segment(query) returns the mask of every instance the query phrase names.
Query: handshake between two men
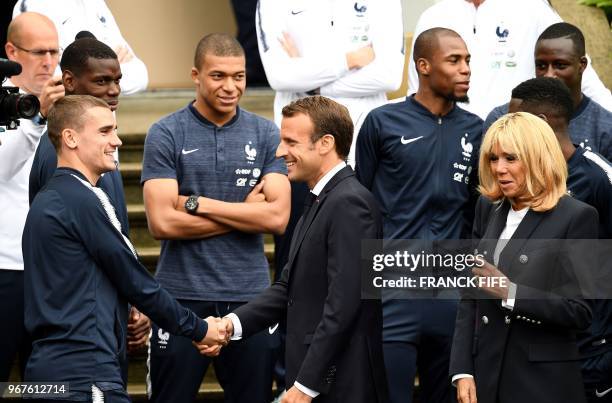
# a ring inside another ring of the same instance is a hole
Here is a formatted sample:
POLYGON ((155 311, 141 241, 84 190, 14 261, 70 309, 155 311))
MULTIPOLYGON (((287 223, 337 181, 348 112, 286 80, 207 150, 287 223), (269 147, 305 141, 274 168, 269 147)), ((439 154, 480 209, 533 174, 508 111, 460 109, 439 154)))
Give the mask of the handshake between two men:
POLYGON ((204 338, 199 342, 193 342, 193 344, 198 350, 200 354, 210 357, 214 357, 219 355, 222 347, 227 346, 234 333, 234 328, 232 320, 228 317, 220 318, 210 316, 205 319, 208 325, 208 330, 204 338))

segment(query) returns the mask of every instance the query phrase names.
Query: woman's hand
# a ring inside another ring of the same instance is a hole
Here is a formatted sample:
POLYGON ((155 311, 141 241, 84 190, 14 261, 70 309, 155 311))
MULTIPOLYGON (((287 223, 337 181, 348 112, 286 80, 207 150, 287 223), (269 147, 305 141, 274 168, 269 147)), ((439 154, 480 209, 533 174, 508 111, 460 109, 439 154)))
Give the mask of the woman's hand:
POLYGON ((504 300, 508 299, 510 280, 496 267, 485 261, 482 266, 473 268, 472 272, 475 277, 477 277, 479 288, 494 297, 504 300))

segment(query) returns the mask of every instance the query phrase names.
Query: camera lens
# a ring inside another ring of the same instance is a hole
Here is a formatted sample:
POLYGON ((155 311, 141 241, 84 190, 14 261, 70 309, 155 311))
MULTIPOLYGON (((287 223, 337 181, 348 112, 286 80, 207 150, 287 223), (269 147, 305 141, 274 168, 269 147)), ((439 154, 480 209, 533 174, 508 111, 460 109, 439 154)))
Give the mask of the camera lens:
POLYGON ((29 94, 12 94, 14 93, 4 94, 0 93, 0 122, 8 121, 23 118, 28 119, 34 117, 39 112, 40 104, 36 96, 29 94))
POLYGON ((32 95, 19 95, 19 97, 16 101, 16 108, 18 116, 28 119, 33 117, 38 114, 40 107, 39 101, 36 96, 32 95))

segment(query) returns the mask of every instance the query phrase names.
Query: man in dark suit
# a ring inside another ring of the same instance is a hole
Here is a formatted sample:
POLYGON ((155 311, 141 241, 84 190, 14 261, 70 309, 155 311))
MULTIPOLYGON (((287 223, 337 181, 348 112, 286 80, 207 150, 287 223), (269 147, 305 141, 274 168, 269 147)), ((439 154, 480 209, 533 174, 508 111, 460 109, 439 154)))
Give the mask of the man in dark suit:
POLYGON ((380 300, 361 300, 361 240, 381 238, 382 232, 381 216, 372 195, 357 181, 352 170, 345 162, 352 141, 353 125, 347 108, 325 97, 315 96, 298 100, 284 107, 281 128, 281 141, 276 155, 285 159, 290 181, 305 181, 310 190, 311 207, 307 205, 294 233, 287 263, 279 280, 254 300, 236 310, 225 319, 233 338, 247 337, 281 321, 287 321, 286 368, 286 384, 289 388, 281 402, 331 402, 372 403, 385 401, 387 394, 381 341, 382 323, 380 300))

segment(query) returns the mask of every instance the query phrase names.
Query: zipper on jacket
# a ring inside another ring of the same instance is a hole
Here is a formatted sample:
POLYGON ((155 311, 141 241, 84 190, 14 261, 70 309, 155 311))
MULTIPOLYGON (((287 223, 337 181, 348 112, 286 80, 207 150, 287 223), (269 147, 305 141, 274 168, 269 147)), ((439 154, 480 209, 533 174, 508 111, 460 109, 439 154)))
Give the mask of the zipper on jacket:
POLYGON ((429 232, 431 237, 432 235, 434 240, 435 238, 433 233, 432 224, 433 218, 435 214, 433 212, 437 209, 441 199, 440 194, 441 168, 444 159, 442 155, 442 141, 444 141, 443 137, 442 126, 442 117, 438 115, 437 122, 439 127, 438 127, 436 139, 435 153, 434 178, 434 190, 432 200, 433 205, 431 209, 432 213, 430 215, 429 232))

